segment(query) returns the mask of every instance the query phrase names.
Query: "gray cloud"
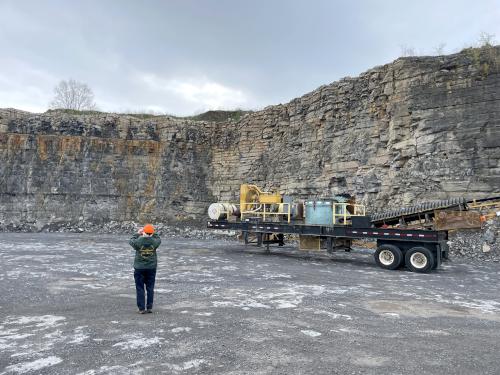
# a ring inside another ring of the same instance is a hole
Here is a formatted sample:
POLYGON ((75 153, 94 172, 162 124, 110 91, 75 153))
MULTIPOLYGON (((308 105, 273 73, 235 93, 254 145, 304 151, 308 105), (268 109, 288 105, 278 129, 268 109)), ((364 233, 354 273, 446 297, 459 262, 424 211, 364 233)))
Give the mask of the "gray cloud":
POLYGON ((71 78, 86 82, 94 90, 99 107, 105 111, 153 110, 185 115, 199 110, 236 107, 255 108, 288 101, 317 87, 348 75, 354 76, 371 67, 388 62, 398 57, 402 45, 410 46, 420 53, 428 54, 441 43, 446 43, 445 52, 453 52, 475 41, 482 30, 500 36, 500 1, 488 0, 473 3, 465 0, 445 1, 284 1, 231 1, 227 0, 183 1, 28 1, 2 0, 0 8, 0 107, 10 106, 33 111, 45 111, 52 97, 52 90, 59 80, 71 78))

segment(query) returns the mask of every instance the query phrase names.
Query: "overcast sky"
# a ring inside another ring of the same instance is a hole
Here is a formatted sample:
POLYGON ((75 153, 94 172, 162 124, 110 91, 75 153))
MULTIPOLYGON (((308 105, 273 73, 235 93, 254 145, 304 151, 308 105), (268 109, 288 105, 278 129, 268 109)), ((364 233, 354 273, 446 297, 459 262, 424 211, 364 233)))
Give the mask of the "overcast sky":
POLYGON ((93 89, 98 107, 104 111, 155 111, 187 116, 208 109, 261 108, 267 105, 284 103, 321 85, 333 82, 345 76, 354 76, 374 66, 390 62, 401 54, 402 46, 411 47, 420 54, 434 54, 435 48, 444 43, 444 52, 451 53, 476 42, 481 31, 495 35, 496 40, 500 40, 500 0, 434 0, 322 1, 222 0, 104 1, 0 0, 0 107, 12 107, 37 112, 46 111, 53 96, 53 88, 60 80, 72 78, 86 83, 93 89))

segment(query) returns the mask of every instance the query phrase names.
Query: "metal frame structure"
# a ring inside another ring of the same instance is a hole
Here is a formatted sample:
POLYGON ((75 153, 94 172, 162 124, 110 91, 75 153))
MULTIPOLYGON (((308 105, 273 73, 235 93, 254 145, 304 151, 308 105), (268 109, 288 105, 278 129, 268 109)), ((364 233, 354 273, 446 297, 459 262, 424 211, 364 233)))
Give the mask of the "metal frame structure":
POLYGON ((347 225, 347 219, 352 217, 359 216, 366 216, 366 207, 363 205, 347 203, 333 203, 332 211, 333 213, 333 223, 347 225), (353 213, 349 212, 348 207, 352 208, 353 213), (337 218, 342 219, 337 221, 337 218))
POLYGON ((245 203, 244 206, 251 206, 255 208, 240 211, 241 215, 241 220, 244 220, 247 216, 247 215, 251 217, 256 216, 262 216, 262 220, 266 222, 266 216, 270 217, 275 216, 286 216, 287 223, 291 222, 291 203, 269 203, 271 204, 263 203, 245 203), (271 209, 278 207, 277 211, 271 211, 271 209))
MULTIPOLYGON (((291 223, 292 209, 292 203, 272 203, 250 202, 241 203, 221 202, 220 201, 221 207, 237 207, 242 221, 249 218, 262 217, 262 221, 266 221, 266 217, 270 217, 274 216, 279 217, 284 217, 287 223, 291 223), (247 208, 251 206, 251 210, 247 208)), ((349 219, 353 217, 366 216, 366 207, 363 205, 348 203, 332 203, 332 222, 336 224, 347 225, 349 219), (351 209, 352 213, 348 210, 351 209)), ((233 212, 227 209, 221 209, 221 213, 229 217, 233 212)), ((304 207, 304 215, 306 211, 304 207)), ((303 205, 305 203, 299 203, 303 205)))
MULTIPOLYGON (((257 236, 256 246, 266 245, 268 251, 270 244, 278 242, 269 240, 270 236, 274 234, 293 234, 315 236, 326 241, 326 250, 330 253, 335 251, 334 244, 337 239, 347 240, 358 239, 369 239, 376 240, 378 248, 389 245, 397 248, 403 256, 409 251, 416 248, 423 248, 429 251, 434 258, 434 268, 439 267, 448 254, 448 248, 447 241, 448 235, 447 231, 420 230, 385 228, 379 228, 363 226, 363 220, 360 227, 357 222, 350 226, 346 225, 335 225, 331 226, 317 225, 308 225, 300 223, 269 222, 246 219, 248 220, 232 222, 226 220, 208 221, 207 229, 218 229, 242 231, 247 239, 249 232, 257 236)), ((284 243, 281 237, 279 243, 284 243)))

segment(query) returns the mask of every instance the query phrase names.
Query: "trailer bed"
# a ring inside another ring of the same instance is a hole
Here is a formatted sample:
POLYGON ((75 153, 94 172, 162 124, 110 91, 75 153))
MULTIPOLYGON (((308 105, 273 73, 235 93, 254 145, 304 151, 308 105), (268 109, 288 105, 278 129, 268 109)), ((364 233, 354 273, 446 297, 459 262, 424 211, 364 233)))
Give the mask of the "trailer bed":
POLYGON ((257 235, 257 246, 267 245, 268 250, 270 244, 277 241, 266 241, 265 237, 274 234, 295 234, 305 236, 313 236, 326 240, 326 249, 329 253, 334 251, 334 243, 336 239, 371 239, 377 241, 377 250, 375 254, 375 260, 380 267, 388 269, 395 269, 405 265, 415 272, 425 272, 439 267, 443 259, 447 258, 448 252, 447 240, 448 236, 447 231, 443 231, 408 229, 380 228, 352 225, 309 225, 301 223, 293 223, 254 221, 242 221, 212 220, 207 223, 207 229, 232 230, 240 231, 247 235, 251 233, 257 235), (430 263, 421 269, 417 267, 414 258, 416 252, 424 257, 430 263), (387 255, 387 258, 393 257, 394 263, 387 262, 380 256, 387 255))

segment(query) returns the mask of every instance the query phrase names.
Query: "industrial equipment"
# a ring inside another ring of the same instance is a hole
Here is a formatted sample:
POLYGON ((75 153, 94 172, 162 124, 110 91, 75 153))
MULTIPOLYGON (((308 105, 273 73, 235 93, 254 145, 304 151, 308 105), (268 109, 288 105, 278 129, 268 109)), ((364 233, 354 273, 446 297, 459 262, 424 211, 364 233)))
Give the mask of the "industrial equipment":
POLYGON ((395 210, 391 210, 371 215, 371 223, 377 227, 384 227, 393 226, 409 228, 423 228, 441 230, 464 229, 480 229, 483 221, 500 215, 500 195, 486 198, 468 200, 463 197, 452 198, 447 200, 443 200, 421 203, 413 206, 400 208, 395 210))
POLYGON ((240 189, 240 204, 220 203, 212 204, 209 209, 210 220, 206 226, 210 229, 224 229, 242 231, 245 243, 251 243, 250 237, 255 237, 255 243, 259 246, 266 245, 268 252, 270 244, 284 245, 284 234, 299 234, 301 249, 318 250, 324 248, 330 253, 340 249, 350 249, 352 239, 367 239, 376 240, 377 246, 374 256, 376 262, 380 267, 392 270, 405 266, 415 272, 427 272, 440 266, 442 259, 447 258, 448 248, 447 241, 448 235, 447 231, 392 228, 378 228, 374 225, 364 206, 355 203, 353 197, 345 196, 294 202, 292 198, 275 193, 264 192, 254 185, 243 184, 240 189))

